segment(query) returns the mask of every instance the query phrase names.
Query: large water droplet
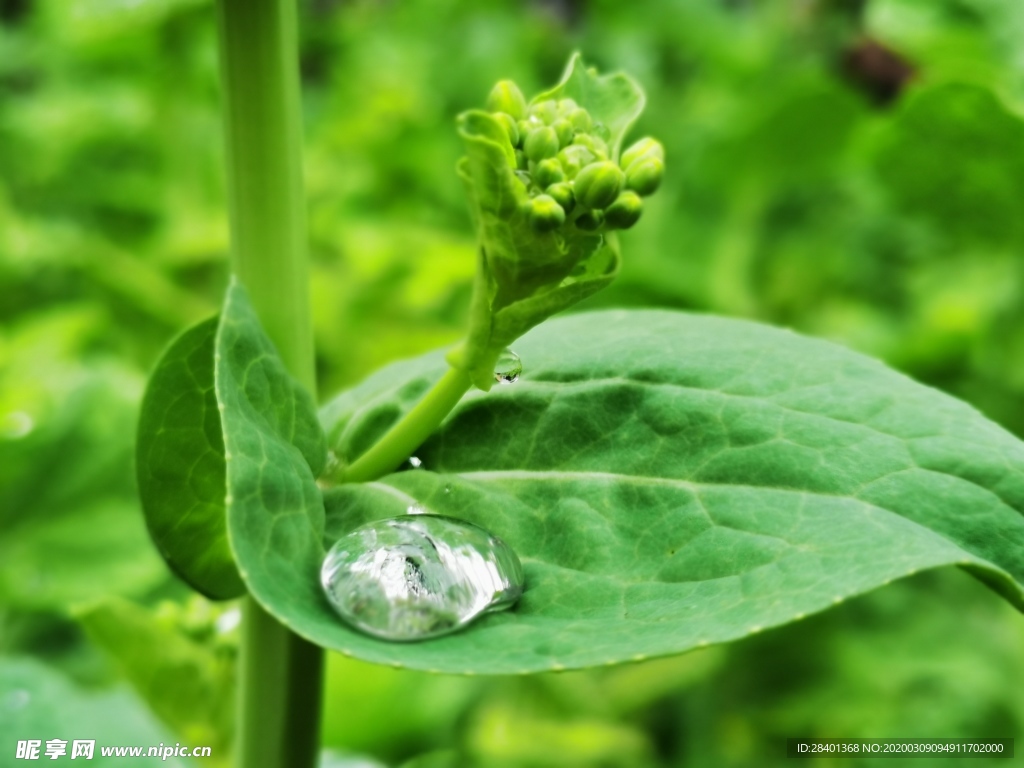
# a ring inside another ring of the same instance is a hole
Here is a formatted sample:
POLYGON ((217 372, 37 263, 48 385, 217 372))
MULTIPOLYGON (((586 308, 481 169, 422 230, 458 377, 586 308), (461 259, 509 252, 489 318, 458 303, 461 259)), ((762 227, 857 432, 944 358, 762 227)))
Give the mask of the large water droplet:
POLYGON ((360 527, 338 541, 327 554, 321 570, 322 586, 335 611, 347 622, 369 634, 388 640, 407 641, 436 637, 455 631, 485 612, 511 607, 523 592, 524 582, 520 560, 506 543, 475 525, 448 517, 421 514, 371 522, 360 527))
POLYGON ((522 364, 518 355, 507 347, 498 358, 495 366, 494 375, 495 381, 501 384, 511 384, 517 382, 522 372, 522 364))

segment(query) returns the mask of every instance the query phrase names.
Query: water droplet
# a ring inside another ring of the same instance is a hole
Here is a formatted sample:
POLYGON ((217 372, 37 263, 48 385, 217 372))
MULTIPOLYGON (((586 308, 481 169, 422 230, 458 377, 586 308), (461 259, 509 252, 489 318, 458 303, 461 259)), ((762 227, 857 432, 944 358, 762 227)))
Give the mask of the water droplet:
POLYGON ((446 484, 443 488, 443 492, 446 496, 447 495, 451 494, 452 490, 452 488, 451 484, 446 484))
POLYGON ((430 513, 425 506, 417 502, 414 504, 409 506, 406 511, 406 515, 422 515, 430 513))
POLYGON ((518 355, 507 347, 498 358, 495 368, 494 375, 495 381, 501 384, 511 384, 517 382, 522 372, 522 364, 518 355))
POLYGON ((418 469, 422 468, 423 464, 422 460, 416 456, 411 456, 399 467, 399 471, 418 469))
POLYGON ((370 522, 345 535, 328 552, 321 570, 321 583, 334 609, 346 622, 367 633, 387 640, 406 641, 424 639, 447 634, 461 628, 485 612, 509 608, 522 594, 524 582, 520 560, 503 541, 475 525, 460 520, 436 515, 415 515, 370 522))

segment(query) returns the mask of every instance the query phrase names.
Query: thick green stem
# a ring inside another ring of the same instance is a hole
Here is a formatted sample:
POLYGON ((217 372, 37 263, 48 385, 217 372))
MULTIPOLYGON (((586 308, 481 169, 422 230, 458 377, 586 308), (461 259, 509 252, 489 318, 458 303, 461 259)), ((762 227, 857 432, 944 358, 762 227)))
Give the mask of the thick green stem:
MULTIPOLYGON (((291 374, 315 395, 315 376, 309 294, 304 202, 301 167, 301 130, 295 0, 218 0, 227 149, 233 271, 247 288, 263 326, 291 374)), ((252 598, 246 599, 242 637, 238 722, 234 763, 241 768, 312 768, 318 763, 323 651, 295 635, 262 610, 252 598)))
POLYGON ((469 374, 462 369, 450 368, 442 378, 409 413, 364 454, 348 467, 342 470, 341 482, 364 482, 374 480, 393 470, 427 439, 470 388, 471 382, 469 374))

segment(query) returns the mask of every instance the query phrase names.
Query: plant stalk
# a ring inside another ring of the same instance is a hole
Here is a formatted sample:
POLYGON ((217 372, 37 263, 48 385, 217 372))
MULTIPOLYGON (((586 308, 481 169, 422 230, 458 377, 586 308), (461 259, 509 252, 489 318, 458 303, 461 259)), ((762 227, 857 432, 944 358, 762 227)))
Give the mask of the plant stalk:
MULTIPOLYGON (((292 376, 315 394, 315 376, 301 160, 301 131, 296 10, 294 0, 217 0, 219 24, 231 231, 231 264, 236 277, 245 285, 264 328, 292 376)), ((239 768, 313 768, 318 764, 323 651, 287 630, 249 597, 245 600, 239 678, 239 691, 234 763, 239 768)))
POLYGON ((365 482, 374 480, 392 471, 429 437, 472 385, 469 373, 463 369, 450 368, 442 378, 416 405, 406 416, 397 423, 376 443, 348 467, 343 470, 340 478, 341 482, 365 482))

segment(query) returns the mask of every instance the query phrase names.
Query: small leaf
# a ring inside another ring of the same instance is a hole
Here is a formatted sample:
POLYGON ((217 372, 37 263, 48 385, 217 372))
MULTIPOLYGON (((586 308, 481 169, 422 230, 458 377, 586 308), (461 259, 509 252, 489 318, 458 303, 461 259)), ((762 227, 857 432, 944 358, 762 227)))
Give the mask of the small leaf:
MULTIPOLYGON (((838 346, 747 322, 661 311, 620 311, 577 315, 548 322, 516 343, 525 368, 519 384, 467 396, 439 431, 417 451, 424 469, 393 474, 377 482, 338 487, 326 493, 326 537, 318 547, 305 532, 315 525, 298 514, 231 529, 257 557, 240 556, 252 591, 279 619, 315 642, 371 661, 454 672, 512 673, 599 665, 673 653, 732 640, 792 621, 917 571, 958 564, 1024 608, 1024 444, 966 405, 838 346), (414 500, 429 510, 473 521, 505 539, 523 559, 528 588, 515 610, 486 617, 463 633, 418 644, 388 644, 351 631, 336 618, 321 595, 316 574, 326 545, 364 521, 401 514, 414 500), (266 557, 279 540, 296 541, 286 557, 266 557)), ((383 432, 445 368, 437 354, 383 370, 323 411, 334 448, 344 458, 383 432)))
POLYGON ((137 470, 140 496, 151 536, 170 567, 193 588, 214 599, 229 599, 245 592, 228 545, 225 515, 225 468, 223 439, 214 386, 214 342, 217 329, 216 317, 192 327, 174 340, 161 358, 149 382, 142 404, 137 443, 137 470))
POLYGON ((264 591, 259 599, 273 604, 289 600, 302 589, 293 582, 304 571, 286 565, 298 562, 322 542, 324 510, 321 495, 315 480, 326 463, 326 444, 312 397, 288 374, 271 341, 264 334, 244 288, 234 281, 227 293, 216 341, 216 389, 223 422, 227 465, 227 518, 231 545, 247 584, 255 572, 289 573, 288 577, 264 591))

